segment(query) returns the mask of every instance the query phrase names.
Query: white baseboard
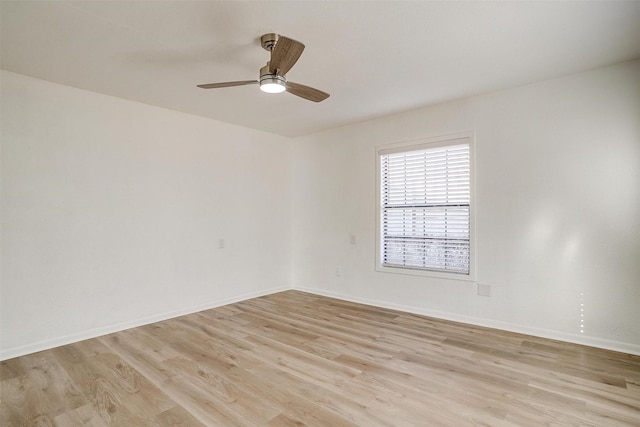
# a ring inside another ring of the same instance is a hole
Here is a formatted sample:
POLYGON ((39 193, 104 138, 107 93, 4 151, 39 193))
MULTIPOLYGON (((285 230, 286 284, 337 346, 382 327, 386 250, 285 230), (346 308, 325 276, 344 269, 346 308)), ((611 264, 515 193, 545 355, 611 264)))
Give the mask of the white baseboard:
MULTIPOLYGON (((335 292, 295 286, 296 290, 343 300, 447 320, 508 331, 557 340, 627 353, 636 355, 640 355, 640 345, 550 330, 535 328, 499 321, 431 310, 418 307, 390 303, 371 299, 356 297, 335 292)), ((93 338, 124 330, 149 324, 254 298, 292 289, 288 287, 278 287, 256 292, 248 293, 187 308, 134 320, 92 329, 78 333, 41 341, 18 347, 0 350, 0 360, 5 360, 93 338)))
POLYGON ((0 361, 9 359, 57 347, 88 339, 94 338, 116 332, 149 324, 230 304, 292 289, 289 287, 278 287, 256 292, 247 293, 232 297, 214 301, 203 304, 182 309, 106 326, 92 329, 82 332, 40 341, 23 346, 5 349, 0 349, 0 361))
POLYGON ((335 292, 296 286, 295 290, 328 297, 384 308, 446 320, 518 333, 567 342, 637 355, 640 355, 640 345, 569 333, 531 327, 488 319, 431 310, 417 307, 391 303, 371 299, 356 297, 335 292))

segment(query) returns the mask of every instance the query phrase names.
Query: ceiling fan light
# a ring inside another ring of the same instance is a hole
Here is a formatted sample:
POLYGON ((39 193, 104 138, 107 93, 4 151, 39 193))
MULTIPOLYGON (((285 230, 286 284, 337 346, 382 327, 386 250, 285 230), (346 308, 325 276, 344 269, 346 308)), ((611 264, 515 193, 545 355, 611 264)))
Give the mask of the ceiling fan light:
POLYGON ((271 77, 262 77, 260 81, 260 88, 263 92, 270 93, 278 93, 285 92, 286 88, 284 80, 275 76, 271 77))

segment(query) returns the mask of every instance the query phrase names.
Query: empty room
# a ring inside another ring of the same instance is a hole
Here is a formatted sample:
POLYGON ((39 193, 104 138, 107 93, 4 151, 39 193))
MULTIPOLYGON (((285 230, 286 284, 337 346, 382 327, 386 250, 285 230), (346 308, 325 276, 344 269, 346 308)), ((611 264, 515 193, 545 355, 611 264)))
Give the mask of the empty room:
POLYGON ((1 1, 0 6, 0 192, 0 426, 640 426, 640 1, 1 1))

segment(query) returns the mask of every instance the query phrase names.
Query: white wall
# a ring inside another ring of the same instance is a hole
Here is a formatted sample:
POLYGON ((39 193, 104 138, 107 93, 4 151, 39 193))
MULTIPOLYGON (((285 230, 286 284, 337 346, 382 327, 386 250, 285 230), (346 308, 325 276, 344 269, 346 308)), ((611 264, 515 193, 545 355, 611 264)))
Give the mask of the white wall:
POLYGON ((291 236, 290 139, 50 83, 2 71, 2 202, 1 291, 0 296, 1 358, 6 358, 136 325, 291 287, 291 236), (219 249, 219 238, 225 238, 225 249, 219 249))
POLYGON ((606 347, 640 354, 640 157, 640 60, 566 77, 426 108, 296 139, 293 166, 293 219, 294 287, 313 292, 462 321, 606 347), (476 137, 476 194, 477 281, 491 286, 491 297, 477 297, 475 283, 375 272, 375 145, 474 130, 476 137), (350 234, 356 235, 357 244, 349 244, 350 234), (579 330, 584 318, 584 333, 579 330))
POLYGON ((466 99, 346 127, 294 140, 58 85, 7 72, 1 74, 1 208, 0 359, 291 287, 435 316, 601 346, 640 354, 640 145, 640 60, 518 88, 466 99), (476 215, 478 283, 491 285, 492 297, 478 297, 473 283, 375 272, 375 145, 467 131, 476 132, 476 215), (584 334, 580 334, 581 312, 584 316, 584 334), (218 248, 219 238, 225 238, 225 249, 218 248), (357 244, 349 244, 349 235, 356 235, 357 244))

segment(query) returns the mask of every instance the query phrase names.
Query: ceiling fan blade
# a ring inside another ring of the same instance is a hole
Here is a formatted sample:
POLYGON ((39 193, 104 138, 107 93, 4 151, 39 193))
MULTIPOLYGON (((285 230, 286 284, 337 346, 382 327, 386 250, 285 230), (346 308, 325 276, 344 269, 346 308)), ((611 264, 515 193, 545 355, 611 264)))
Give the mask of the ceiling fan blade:
POLYGON ((247 80, 243 81, 225 82, 220 83, 216 83, 197 85, 197 87, 204 89, 220 88, 247 85, 260 83, 259 82, 258 80, 251 80, 245 81, 247 80))
POLYGON ((290 70, 300 57, 305 47, 305 45, 295 40, 282 36, 280 36, 271 52, 271 58, 269 66, 269 72, 273 73, 277 72, 281 76, 286 74, 290 70))
POLYGON ((329 94, 314 88, 299 84, 291 82, 286 82, 286 91, 302 98, 315 102, 320 102, 324 100, 330 96, 329 94))

